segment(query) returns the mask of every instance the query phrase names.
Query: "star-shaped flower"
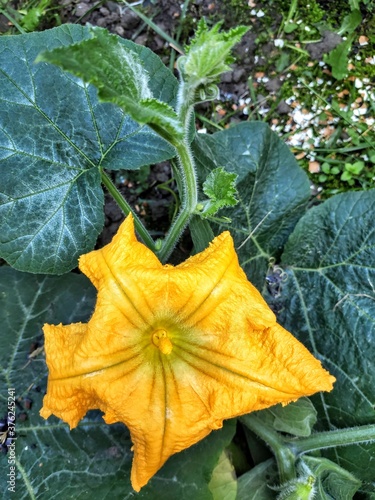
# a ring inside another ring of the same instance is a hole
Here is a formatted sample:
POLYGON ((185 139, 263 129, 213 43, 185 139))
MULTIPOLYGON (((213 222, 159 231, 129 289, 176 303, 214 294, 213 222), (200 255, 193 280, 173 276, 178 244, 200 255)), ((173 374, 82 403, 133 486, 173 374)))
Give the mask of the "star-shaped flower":
POLYGON ((89 409, 102 409, 106 423, 122 422, 128 426, 134 446, 134 457, 131 478, 133 488, 138 492, 162 466, 171 455, 192 445, 223 425, 223 420, 280 403, 287 403, 322 390, 331 391, 334 379, 308 351, 288 332, 277 324, 273 313, 240 267, 230 234, 226 231, 212 241, 210 247, 177 266, 162 265, 152 251, 136 240, 132 219, 130 215, 124 222, 111 243, 80 258, 79 266, 98 289, 96 308, 88 324, 44 325, 47 362, 49 370, 48 388, 41 414, 46 419, 52 414, 64 419, 73 429, 89 409))

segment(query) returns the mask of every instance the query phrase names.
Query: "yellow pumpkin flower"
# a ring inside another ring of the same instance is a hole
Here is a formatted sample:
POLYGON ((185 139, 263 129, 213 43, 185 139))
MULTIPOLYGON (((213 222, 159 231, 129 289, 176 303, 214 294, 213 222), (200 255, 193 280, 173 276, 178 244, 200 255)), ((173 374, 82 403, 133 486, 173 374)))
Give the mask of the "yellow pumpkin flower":
POLYGON ((273 313, 240 267, 231 236, 228 231, 215 238, 207 249, 177 266, 162 265, 154 253, 136 239, 132 217, 128 216, 111 243, 100 249, 81 256, 79 266, 98 289, 96 308, 88 324, 44 325, 46 355, 49 372, 48 386, 41 414, 45 419, 53 414, 75 427, 88 410, 98 408, 103 411, 106 423, 123 422, 130 430, 134 453, 131 480, 134 490, 139 491, 173 454, 191 446, 222 425, 223 420, 280 403, 285 404, 318 391, 330 391, 335 380, 307 350, 301 343, 277 323, 273 313))

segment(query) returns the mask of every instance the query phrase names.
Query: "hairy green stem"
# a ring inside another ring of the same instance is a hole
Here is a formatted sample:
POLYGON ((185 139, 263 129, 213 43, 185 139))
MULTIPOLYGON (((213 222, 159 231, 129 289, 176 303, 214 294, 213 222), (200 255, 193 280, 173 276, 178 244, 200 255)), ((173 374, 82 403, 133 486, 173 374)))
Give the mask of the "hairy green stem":
POLYGON ((150 249, 155 252, 155 243, 153 239, 147 230, 144 226, 142 222, 132 208, 118 190, 108 175, 102 170, 101 173, 101 179, 108 191, 117 203, 125 215, 132 214, 134 220, 134 224, 137 232, 145 244, 150 249))
POLYGON ((167 234, 160 250, 158 256, 162 262, 166 261, 170 255, 196 208, 198 197, 198 190, 194 162, 193 156, 189 144, 189 133, 193 110, 195 89, 185 83, 181 77, 178 91, 176 111, 184 128, 184 140, 174 145, 177 153, 179 172, 178 181, 181 203, 181 208, 170 228, 167 234))
POLYGON ((314 451, 332 447, 344 446, 375 441, 375 425, 365 425, 352 428, 340 429, 332 431, 320 432, 304 438, 285 438, 272 428, 263 422, 260 417, 254 414, 249 414, 240 418, 244 425, 265 441, 272 451, 275 457, 278 467, 281 484, 297 477, 296 474, 295 464, 299 456, 314 451))
POLYGON ((240 418, 244 425, 254 432, 257 435, 266 442, 271 449, 275 457, 277 463, 281 484, 297 477, 296 473, 295 464, 296 457, 292 450, 287 446, 285 444, 284 440, 280 434, 264 423, 259 417, 254 414, 249 414, 240 418))
POLYGON ((330 431, 316 433, 304 438, 301 438, 295 441, 290 441, 288 445, 295 455, 307 453, 315 450, 328 448, 332 447, 343 446, 373 441, 375 441, 375 425, 365 425, 356 427, 341 429, 330 431))
POLYGON ((178 157, 181 174, 182 187, 182 191, 180 194, 182 202, 181 209, 169 230, 166 236, 158 255, 161 261, 165 262, 173 250, 177 242, 195 210, 197 203, 197 184, 193 159, 187 139, 176 146, 176 150, 178 157))
POLYGON ((179 85, 179 89, 177 98, 177 102, 176 111, 184 127, 185 133, 186 139, 189 132, 190 123, 193 112, 193 107, 196 89, 190 86, 185 82, 181 78, 179 85))

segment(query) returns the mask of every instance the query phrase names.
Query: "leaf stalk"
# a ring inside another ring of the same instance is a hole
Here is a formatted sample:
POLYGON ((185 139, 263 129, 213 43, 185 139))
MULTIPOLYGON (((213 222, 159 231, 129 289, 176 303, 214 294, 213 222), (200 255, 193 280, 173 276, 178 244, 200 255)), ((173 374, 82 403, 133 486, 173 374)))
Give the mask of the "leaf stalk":
POLYGON ((340 446, 344 446, 368 442, 375 441, 375 425, 365 425, 356 427, 340 429, 315 433, 307 437, 292 441, 290 440, 287 441, 288 445, 293 451, 296 456, 317 450, 340 446))
POLYGON ((339 429, 330 431, 319 432, 306 437, 294 438, 288 438, 284 437, 271 427, 263 422, 256 414, 249 414, 240 418, 241 422, 263 440, 271 448, 276 460, 279 472, 281 484, 297 477, 295 464, 302 455, 319 450, 328 448, 366 443, 375 441, 375 425, 366 425, 350 428, 339 429))
POLYGON ((161 262, 165 262, 171 253, 194 212, 197 204, 197 184, 193 157, 186 139, 176 146, 176 150, 181 174, 180 179, 182 184, 181 201, 181 209, 171 226, 166 236, 161 249, 157 254, 161 262))
POLYGON ((178 169, 180 174, 178 177, 180 186, 179 187, 181 202, 181 208, 170 228, 166 236, 160 251, 157 253, 160 260, 164 263, 168 258, 176 245, 191 217, 194 213, 198 202, 198 189, 194 161, 189 142, 189 134, 193 112, 195 92, 195 88, 187 84, 181 76, 180 80, 177 101, 176 111, 184 129, 184 139, 176 144, 174 144, 176 150, 178 161, 178 169))
POLYGON ((101 180, 104 185, 107 189, 125 215, 132 214, 134 220, 134 224, 137 232, 143 241, 146 246, 155 252, 155 243, 153 239, 133 209, 119 191, 105 171, 101 170, 101 180))

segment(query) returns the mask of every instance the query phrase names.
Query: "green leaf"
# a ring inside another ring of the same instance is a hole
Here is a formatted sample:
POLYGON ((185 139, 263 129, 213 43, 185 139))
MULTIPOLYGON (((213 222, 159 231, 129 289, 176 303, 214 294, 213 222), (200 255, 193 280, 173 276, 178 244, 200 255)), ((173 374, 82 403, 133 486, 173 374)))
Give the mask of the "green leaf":
POLYGON ((317 477, 318 481, 317 487, 320 495, 323 498, 339 500, 351 500, 360 487, 362 483, 347 471, 328 459, 317 457, 303 456, 303 463, 308 466, 309 470, 317 477))
MULTIPOLYGON (((332 429, 375 423, 375 412, 373 404, 375 397, 375 345, 373 341, 375 332, 375 190, 362 192, 350 192, 334 196, 323 204, 309 210, 298 223, 285 248, 282 258, 282 263, 288 274, 288 279, 285 283, 279 300, 283 309, 279 316, 280 322, 303 342, 307 347, 337 379, 332 392, 314 396, 313 401, 317 409, 321 428, 332 429)), ((331 459, 363 481, 370 481, 374 479, 371 461, 375 460, 375 444, 350 446, 324 451, 324 455, 331 459)))
POLYGON ((354 39, 354 35, 350 35, 345 41, 341 43, 334 49, 325 57, 325 62, 331 66, 332 70, 332 76, 338 80, 341 80, 347 76, 348 70, 347 68, 348 64, 348 55, 351 48, 352 43, 354 39))
POLYGON ((359 7, 360 0, 349 0, 349 3, 351 10, 359 10, 360 6, 359 7))
MULTIPOLYGON (((42 353, 29 360, 30 351, 43 344, 42 325, 46 322, 55 324, 88 321, 95 303, 96 290, 85 276, 72 273, 59 277, 26 274, 4 266, 0 268, 0 319, 2 326, 2 341, 0 351, 0 415, 6 414, 8 399, 7 388, 15 388, 17 402, 16 441, 16 492, 19 499, 64 499, 72 498, 82 500, 112 498, 130 499, 136 496, 130 485, 130 472, 132 457, 129 433, 122 424, 106 425, 97 410, 89 412, 76 429, 69 431, 68 426, 53 416, 46 421, 39 415, 46 386, 47 370, 42 353), (26 405, 27 399, 33 402, 30 410, 26 405)), ((235 420, 225 422, 223 429, 211 433, 207 438, 196 445, 173 456, 142 491, 138 494, 136 498, 152 500, 159 498, 162 490, 163 499, 192 498, 199 500, 212 500, 209 488, 210 478, 222 452, 228 445, 235 433, 235 420)), ((3 452, 0 456, 0 469, 5 472, 9 471, 8 457, 3 452)))
POLYGON ((329 164, 325 162, 321 166, 322 171, 326 174, 329 174, 331 172, 331 168, 329 164))
MULTIPOLYGON (((32 64, 42 50, 64 46, 89 38, 89 30, 81 26, 65 25, 55 29, 33 34, 0 37, 0 69, 2 76, 0 83, 1 112, 0 117, 0 163, 1 173, 0 202, 0 255, 16 268, 24 271, 60 274, 76 267, 78 255, 92 250, 104 223, 103 208, 104 198, 101 186, 100 169, 136 169, 146 164, 157 163, 175 155, 174 150, 147 127, 140 127, 115 105, 99 103, 96 89, 83 83, 60 69, 48 64, 32 64)), ((150 75, 149 86, 154 97, 169 104, 174 104, 177 90, 177 81, 157 56, 148 49, 121 39, 122 44, 137 55, 150 75)))
POLYGON ((195 87, 202 85, 206 85, 217 81, 221 73, 231 70, 229 65, 234 60, 230 54, 234 45, 238 43, 249 28, 245 26, 238 26, 226 32, 220 31, 221 23, 217 23, 210 31, 203 17, 199 22, 197 30, 194 38, 186 49, 186 55, 179 58, 178 63, 178 67, 182 74, 183 78, 190 86, 195 87))
POLYGON ((151 92, 148 86, 149 77, 137 55, 122 44, 119 37, 111 34, 102 28, 93 27, 89 29, 90 38, 64 47, 59 47, 49 51, 44 51, 37 57, 35 62, 47 62, 55 64, 83 79, 87 82, 92 83, 98 88, 98 94, 101 99, 108 100, 114 97, 122 96, 136 102, 151 97, 151 92))
POLYGON ((24 14, 21 20, 20 24, 26 31, 30 32, 36 30, 41 22, 41 18, 45 15, 47 10, 51 3, 51 0, 40 0, 36 6, 24 10, 18 9, 21 14, 24 14))
POLYGON ((211 216, 217 213, 222 208, 226 206, 235 206, 238 202, 236 184, 237 174, 226 172, 221 166, 211 171, 207 178, 203 184, 203 193, 210 199, 202 202, 201 201, 202 209, 198 214, 204 218, 211 216))
POLYGON ((256 466, 248 472, 242 475, 238 480, 238 491, 237 500, 273 500, 277 497, 275 491, 268 486, 279 482, 277 467, 274 459, 272 458, 256 466))
POLYGON ((307 176, 299 166, 289 149, 265 123, 247 122, 209 136, 200 134, 193 143, 199 177, 203 181, 211 170, 223 165, 227 171, 238 175, 237 188, 240 202, 234 207, 223 209, 222 214, 233 220, 229 228, 223 224, 216 228, 217 233, 230 228, 241 263, 252 282, 260 289, 265 285, 265 278, 271 257, 277 257, 298 220, 303 214, 310 195, 310 184, 307 176))
POLYGON ((284 24, 284 32, 288 34, 293 32, 294 31, 298 28, 298 25, 296 23, 290 22, 291 23, 284 24))
POLYGON ((363 169, 364 169, 365 165, 363 161, 358 161, 352 164, 348 163, 345 163, 345 169, 352 174, 357 175, 359 175, 363 169))
POLYGON ((350 171, 347 170, 345 171, 341 174, 340 179, 343 181, 348 181, 352 179, 352 173, 351 175, 350 171))
POLYGON ((361 24, 362 18, 360 11, 357 9, 351 11, 351 13, 344 17, 343 21, 340 28, 337 33, 341 36, 344 32, 349 34, 354 32, 356 28, 361 24))
POLYGON ((209 484, 209 488, 213 496, 213 500, 236 500, 237 496, 237 483, 235 471, 227 452, 224 450, 220 456, 219 461, 213 471, 210 483, 209 484))
POLYGON ((173 142, 183 138, 183 128, 173 108, 153 98, 151 91, 148 84, 149 75, 137 55, 123 44, 120 37, 111 34, 103 28, 90 28, 91 38, 68 46, 56 48, 42 53, 37 57, 36 62, 46 62, 54 64, 82 79, 84 82, 93 84, 98 90, 98 96, 101 101, 117 104, 136 121, 141 124, 150 124, 161 136, 173 142))
POLYGON ((293 435, 302 437, 310 435, 313 427, 317 420, 317 413, 313 405, 309 399, 305 398, 301 398, 295 402, 290 403, 284 407, 280 404, 271 407, 271 408, 264 410, 260 413, 262 419, 276 430, 280 432, 288 433, 293 435))

